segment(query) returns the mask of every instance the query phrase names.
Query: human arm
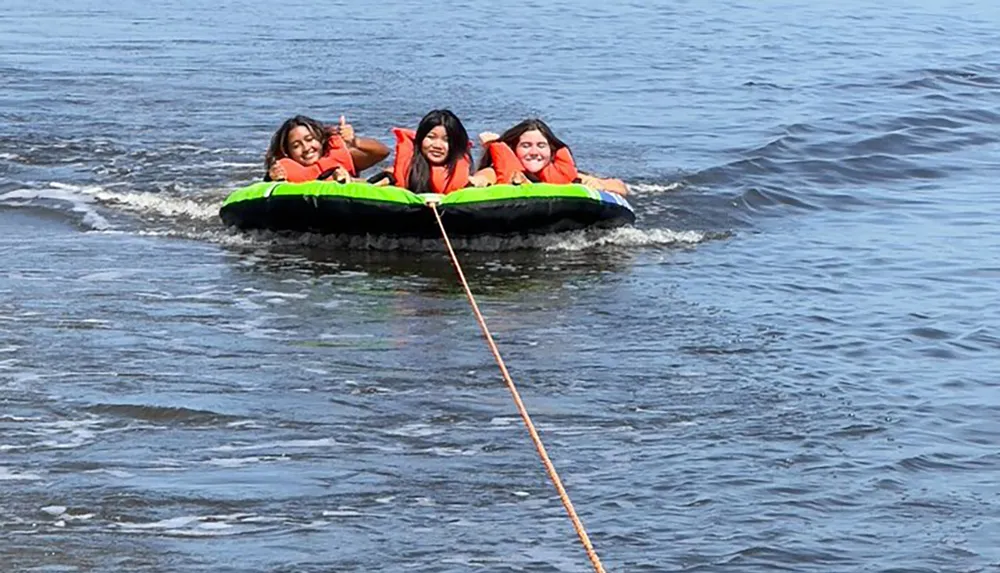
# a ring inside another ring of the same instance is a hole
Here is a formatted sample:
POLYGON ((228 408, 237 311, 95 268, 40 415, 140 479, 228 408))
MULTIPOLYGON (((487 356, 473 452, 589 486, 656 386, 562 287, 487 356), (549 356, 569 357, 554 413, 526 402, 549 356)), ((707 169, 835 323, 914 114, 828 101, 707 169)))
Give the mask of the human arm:
POLYGON ((264 181, 281 181, 286 180, 286 173, 284 168, 279 161, 275 161, 268 170, 267 176, 264 181))
POLYGON ((469 177, 469 183, 474 187, 484 187, 494 185, 497 179, 495 169, 488 167, 483 169, 479 170, 469 177))
POLYGON ((377 186, 388 186, 395 185, 396 181, 393 175, 392 170, 388 169, 383 169, 367 179, 367 183, 377 186))
POLYGON ((349 170, 342 166, 337 166, 320 174, 317 178, 317 180, 324 181, 334 181, 343 184, 353 182, 349 170))
POLYGON ((622 180, 610 178, 601 178, 583 173, 579 173, 579 177, 580 183, 589 188, 595 190, 601 190, 618 194, 624 196, 628 195, 628 189, 626 185, 622 180))
POLYGON ((328 134, 335 134, 340 136, 349 150, 354 164, 355 172, 359 173, 375 165, 385 159, 390 153, 389 148, 376 139, 357 137, 352 125, 346 122, 345 116, 341 115, 338 125, 327 127, 328 134))
POLYGON ((386 158, 390 152, 389 148, 378 140, 371 138, 354 138, 354 145, 349 145, 349 149, 357 172, 359 173, 377 164, 386 158))

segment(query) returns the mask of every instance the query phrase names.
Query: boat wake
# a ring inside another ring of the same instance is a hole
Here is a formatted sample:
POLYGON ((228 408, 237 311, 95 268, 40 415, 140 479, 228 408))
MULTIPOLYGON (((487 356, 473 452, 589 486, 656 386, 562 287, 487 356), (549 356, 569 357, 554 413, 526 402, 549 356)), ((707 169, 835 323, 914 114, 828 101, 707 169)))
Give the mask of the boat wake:
MULTIPOLYGON (((441 249, 440 239, 398 238, 372 235, 350 236, 260 231, 244 232, 225 227, 217 215, 228 189, 211 190, 196 196, 179 191, 144 192, 99 185, 77 185, 53 182, 37 188, 20 188, 0 194, 0 207, 22 207, 41 208, 62 214, 71 222, 88 231, 169 237, 208 242, 230 247, 264 247, 268 246, 318 248, 336 250, 418 251, 436 252, 441 249)), ((667 228, 646 228, 622 227, 617 229, 577 231, 547 235, 462 237, 453 239, 454 247, 464 251, 490 251, 535 250, 554 252, 570 252, 619 247, 624 248, 692 245, 718 237, 718 233, 695 230, 674 230, 667 228)), ((679 188, 680 183, 668 185, 638 184, 632 187, 637 195, 663 193, 679 188)))

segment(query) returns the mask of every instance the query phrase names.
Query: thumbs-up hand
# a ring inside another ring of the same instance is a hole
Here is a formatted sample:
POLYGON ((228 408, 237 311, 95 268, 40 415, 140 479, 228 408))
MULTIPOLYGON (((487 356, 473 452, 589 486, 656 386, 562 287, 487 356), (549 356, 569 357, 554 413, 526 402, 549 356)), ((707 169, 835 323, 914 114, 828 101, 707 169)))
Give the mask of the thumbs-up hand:
POLYGON ((499 140, 500 136, 498 134, 491 132, 483 132, 479 134, 479 139, 483 147, 495 141, 499 140))
POLYGON ((278 161, 273 162, 268 171, 269 178, 273 181, 281 181, 286 180, 286 173, 283 167, 278 161))
POLYGON ((351 146, 355 145, 356 135, 352 126, 346 122, 345 116, 341 114, 338 128, 340 136, 347 145, 351 146))

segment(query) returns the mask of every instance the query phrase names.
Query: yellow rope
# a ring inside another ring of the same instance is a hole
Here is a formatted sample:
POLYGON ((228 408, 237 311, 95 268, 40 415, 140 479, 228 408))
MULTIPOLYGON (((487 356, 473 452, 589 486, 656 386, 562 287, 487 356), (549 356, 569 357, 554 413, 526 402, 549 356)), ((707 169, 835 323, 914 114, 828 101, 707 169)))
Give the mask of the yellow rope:
POLYGON ((433 201, 428 201, 428 205, 433 211, 449 254, 476 318, 522 418, 527 428, 549 476, 554 485, 593 566, 596 573, 605 573, 603 566, 569 497, 556 470, 547 453, 539 435, 522 401, 519 393, 508 371, 465 278, 464 274, 448 237, 440 215, 433 201))

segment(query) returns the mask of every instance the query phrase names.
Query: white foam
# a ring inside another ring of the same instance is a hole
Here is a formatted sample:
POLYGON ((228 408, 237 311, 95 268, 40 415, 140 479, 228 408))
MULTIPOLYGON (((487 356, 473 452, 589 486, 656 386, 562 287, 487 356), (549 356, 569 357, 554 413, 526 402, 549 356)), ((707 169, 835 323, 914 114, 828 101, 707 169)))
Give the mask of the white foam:
POLYGON ((92 207, 94 201, 90 198, 52 184, 50 188, 36 189, 19 189, 0 194, 0 202, 10 202, 38 200, 53 200, 68 204, 71 211, 82 215, 83 224, 94 230, 107 230, 114 227, 105 218, 92 207))
POLYGON ((178 517, 170 518, 154 522, 144 523, 120 523, 119 526, 123 528, 140 530, 147 529, 172 529, 184 527, 192 523, 197 522, 200 518, 196 516, 180 516, 178 517))
POLYGON ((81 513, 75 514, 69 513, 65 513, 59 516, 59 520, 65 525, 65 521, 86 521, 92 519, 98 515, 95 513, 81 513))
MULTIPOLYGON (((65 450, 78 448, 92 443, 95 439, 97 430, 92 428, 100 424, 100 420, 88 419, 86 420, 61 420, 31 424, 14 435, 19 437, 32 439, 31 443, 25 443, 16 445, 0 444, 0 451, 21 450, 65 450)), ((28 442, 25 438, 24 442, 28 442)))
POLYGON ((10 470, 3 466, 0 466, 0 481, 37 481, 43 479, 40 475, 33 473, 10 470))
POLYGON ((232 428, 237 428, 256 429, 265 428, 261 424, 256 421, 252 420, 240 420, 227 423, 225 427, 232 428))
POLYGON ((445 428, 438 427, 422 423, 412 423, 396 429, 383 429, 382 433, 395 436, 416 437, 423 437, 436 436, 446 432, 445 428))
POLYGON ((93 442, 94 433, 80 430, 74 430, 66 441, 61 441, 52 439, 39 442, 33 447, 57 450, 75 449, 93 442))
POLYGON ((353 510, 342 509, 344 510, 325 510, 321 513, 325 517, 362 517, 374 514, 368 514, 353 510))
MULTIPOLYGON (((457 251, 492 252, 520 250, 575 251, 612 246, 632 247, 659 246, 682 244, 695 244, 706 240, 706 234, 696 230, 676 231, 668 229, 640 229, 632 227, 622 227, 610 230, 577 231, 547 235, 501 237, 497 236, 463 237, 452 238, 452 243, 457 251)), ((172 236, 205 241, 232 247, 283 246, 296 246, 337 250, 365 251, 440 252, 442 247, 440 238, 419 239, 372 236, 348 236, 305 233, 294 235, 282 235, 266 231, 239 232, 217 229, 215 230, 189 231, 176 230, 141 232, 148 235, 172 236)))
POLYGON ((310 296, 306 293, 292 293, 266 290, 268 291, 258 291, 255 296, 267 298, 265 300, 280 299, 292 299, 303 300, 310 296))
POLYGON ((264 459, 258 456, 248 456, 250 457, 236 458, 215 458, 205 461, 206 464, 218 467, 227 468, 234 468, 243 467, 248 465, 261 463, 264 459))
POLYGON ((242 168, 247 168, 252 169, 261 167, 261 162, 248 162, 226 161, 213 161, 205 163, 205 167, 242 168))
POLYGON ((200 202, 187 198, 172 196, 161 193, 142 193, 109 191, 106 187, 94 186, 80 186, 53 182, 49 184, 54 188, 89 197, 103 204, 117 207, 137 214, 153 214, 169 218, 186 217, 197 220, 209 221, 217 219, 221 201, 200 202))
POLYGON ((221 522, 205 522, 199 524, 198 527, 204 529, 209 530, 228 529, 233 527, 232 525, 227 523, 221 522))
POLYGON ((631 227, 621 227, 596 236, 581 232, 560 236, 556 242, 544 248, 549 251, 578 251, 605 246, 626 246, 631 247, 682 244, 695 244, 703 241, 706 237, 705 233, 691 230, 685 231, 675 231, 668 229, 639 229, 631 227))
MULTIPOLYGON (((83 213, 84 223, 96 231, 117 232, 109 222, 94 209, 94 203, 141 215, 157 216, 173 220, 184 218, 217 224, 222 198, 193 199, 161 193, 111 191, 107 187, 74 185, 54 182, 46 189, 20 189, 0 195, 0 201, 7 200, 53 199, 67 202, 75 212, 83 213)), ((680 244, 694 244, 705 240, 706 235, 698 231, 675 231, 668 229, 640 229, 632 227, 623 227, 610 230, 591 230, 548 235, 503 237, 493 236, 452 238, 457 250, 487 252, 516 250, 577 251, 611 246, 634 247, 680 244)), ((136 231, 139 235, 176 237, 204 241, 231 247, 274 246, 295 246, 336 249, 419 252, 438 252, 441 248, 440 238, 400 238, 370 235, 358 236, 325 235, 311 233, 281 234, 265 231, 242 232, 216 227, 207 229, 191 229, 173 228, 136 231)), ((684 186, 680 181, 665 185, 640 183, 629 186, 637 195, 669 192, 684 186)))
POLYGON ((117 478, 125 479, 135 477, 135 474, 127 471, 122 470, 110 469, 96 469, 94 470, 89 470, 82 472, 89 474, 102 474, 111 476, 117 478))
POLYGON ((684 187, 684 183, 679 181, 664 185, 644 183, 631 184, 627 185, 631 195, 648 195, 671 192, 684 187))
POLYGON ((137 532, 146 531, 177 536, 192 537, 223 535, 232 535, 247 531, 245 526, 237 530, 236 526, 257 523, 274 523, 273 519, 261 519, 252 514, 232 514, 228 515, 190 516, 179 516, 152 522, 133 522, 113 523, 112 527, 137 532))
POLYGON ((119 270, 110 270, 106 271, 101 271, 85 275, 79 278, 79 280, 84 281, 103 282, 120 280, 130 275, 136 274, 139 270, 131 270, 127 271, 119 270))
POLYGON ((469 456, 477 455, 478 452, 474 450, 469 450, 456 447, 432 447, 423 449, 422 451, 440 457, 469 456))

